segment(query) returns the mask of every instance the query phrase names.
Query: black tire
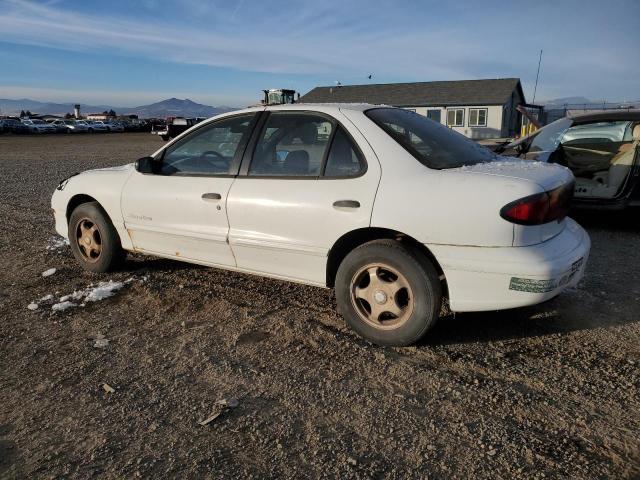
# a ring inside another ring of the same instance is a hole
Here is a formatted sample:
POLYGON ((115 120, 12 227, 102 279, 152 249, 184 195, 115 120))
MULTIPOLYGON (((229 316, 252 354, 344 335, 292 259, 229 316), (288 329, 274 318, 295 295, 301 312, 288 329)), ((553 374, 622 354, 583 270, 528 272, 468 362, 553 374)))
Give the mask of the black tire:
POLYGON ((422 253, 394 240, 376 240, 364 244, 356 248, 347 255, 339 266, 335 283, 335 292, 338 310, 351 328, 364 338, 376 344, 386 346, 405 346, 417 342, 437 321, 441 307, 442 298, 441 285, 437 272, 429 259, 422 253), (370 265, 381 265, 382 272, 385 265, 400 274, 407 285, 407 308, 411 310, 405 310, 404 318, 399 325, 389 327, 375 326, 364 318, 362 304, 354 293, 357 280, 356 276, 370 265))
POLYGON ((88 202, 80 205, 73 210, 70 217, 68 229, 69 240, 74 257, 85 270, 97 273, 112 271, 121 266, 126 257, 126 252, 122 249, 118 233, 105 212, 97 202, 88 202), (99 246, 100 253, 90 252, 91 246, 87 247, 80 236, 84 227, 95 225, 97 236, 95 230, 90 235, 93 240, 93 246, 99 246))
POLYGON ((169 141, 171 137, 168 135, 161 135, 161 139, 165 141, 165 142, 169 141))

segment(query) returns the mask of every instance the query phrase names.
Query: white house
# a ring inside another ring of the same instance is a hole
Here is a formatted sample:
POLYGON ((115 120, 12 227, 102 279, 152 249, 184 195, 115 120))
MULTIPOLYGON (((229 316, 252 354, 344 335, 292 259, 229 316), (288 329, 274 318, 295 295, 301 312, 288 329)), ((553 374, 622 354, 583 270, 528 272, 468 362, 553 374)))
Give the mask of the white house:
POLYGON ((472 139, 512 137, 520 132, 521 114, 516 109, 518 105, 525 105, 525 98, 519 78, 506 78, 504 79, 492 79, 424 82, 316 87, 298 100, 303 103, 365 103, 390 105, 410 109, 448 126, 472 139))

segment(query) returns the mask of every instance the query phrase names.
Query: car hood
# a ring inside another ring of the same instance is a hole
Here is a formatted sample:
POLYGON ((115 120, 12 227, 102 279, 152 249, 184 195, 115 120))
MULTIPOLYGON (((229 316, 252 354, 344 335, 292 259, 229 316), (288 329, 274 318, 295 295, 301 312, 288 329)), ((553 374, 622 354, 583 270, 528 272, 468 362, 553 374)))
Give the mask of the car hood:
POLYGON ((501 157, 495 161, 460 167, 458 170, 471 174, 487 175, 518 179, 530 181, 536 183, 544 190, 551 190, 566 183, 573 181, 573 175, 569 169, 560 165, 528 160, 523 160, 506 157, 501 157))
POLYGON ((124 172, 128 172, 134 169, 134 163, 117 166, 88 170, 82 173, 82 175, 89 174, 93 174, 110 173, 122 171, 124 172))

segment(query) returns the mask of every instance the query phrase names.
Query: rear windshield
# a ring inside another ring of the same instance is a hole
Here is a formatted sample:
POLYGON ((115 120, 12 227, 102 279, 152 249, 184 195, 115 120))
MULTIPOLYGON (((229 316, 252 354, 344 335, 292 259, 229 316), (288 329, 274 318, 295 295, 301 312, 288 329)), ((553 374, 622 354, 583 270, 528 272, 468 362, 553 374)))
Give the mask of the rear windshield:
POLYGON ((411 111, 395 108, 374 108, 364 113, 418 160, 426 166, 435 169, 444 169, 453 168, 496 160, 495 154, 488 149, 439 123, 411 111))

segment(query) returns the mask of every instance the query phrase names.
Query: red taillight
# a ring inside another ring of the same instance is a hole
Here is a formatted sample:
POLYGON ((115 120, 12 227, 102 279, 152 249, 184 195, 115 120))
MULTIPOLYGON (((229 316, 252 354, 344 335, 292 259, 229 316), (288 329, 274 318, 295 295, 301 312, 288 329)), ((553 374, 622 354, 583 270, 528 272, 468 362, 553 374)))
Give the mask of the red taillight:
POLYGON ((548 192, 544 192, 519 199, 504 206, 500 212, 501 217, 510 222, 522 225, 538 225, 563 219, 568 213, 573 195, 574 186, 571 182, 548 192))

